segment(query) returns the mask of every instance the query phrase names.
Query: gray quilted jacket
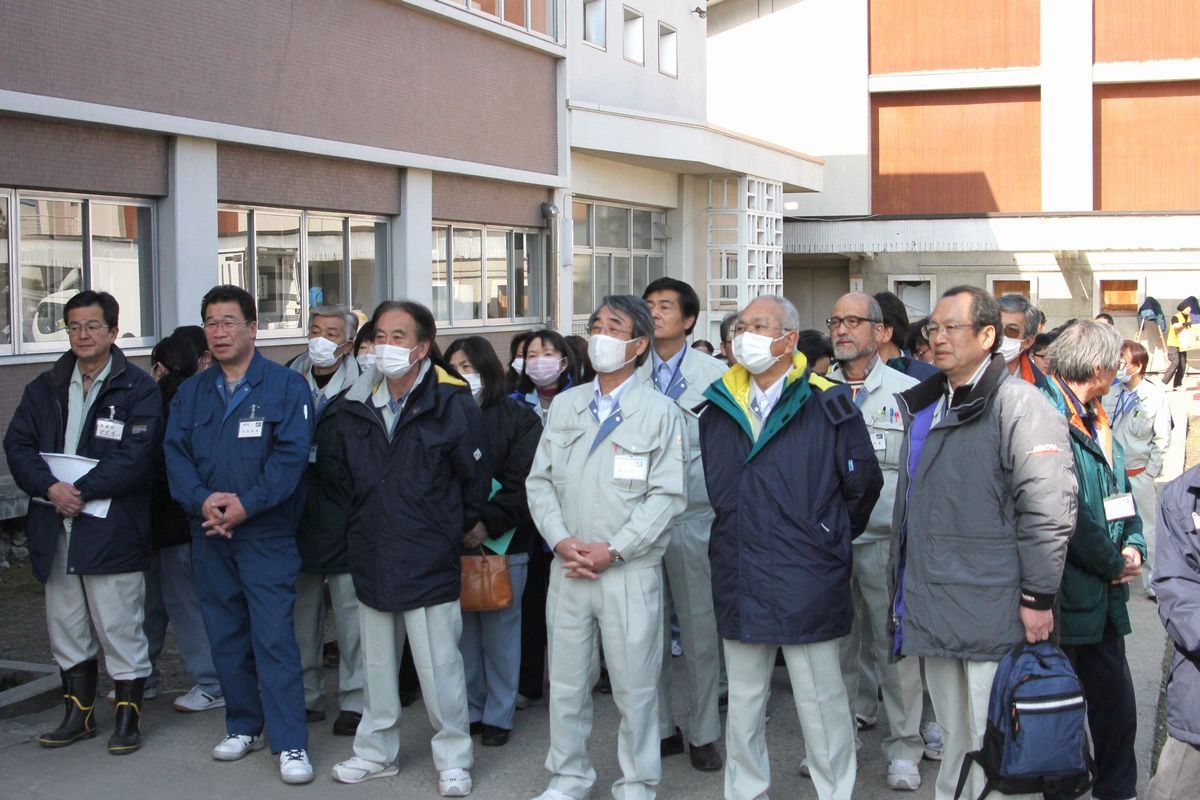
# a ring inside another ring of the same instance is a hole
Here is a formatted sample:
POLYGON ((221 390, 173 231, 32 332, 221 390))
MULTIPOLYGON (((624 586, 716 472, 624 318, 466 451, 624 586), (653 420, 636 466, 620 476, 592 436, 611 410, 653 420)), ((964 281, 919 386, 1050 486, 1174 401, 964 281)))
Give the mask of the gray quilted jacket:
POLYGON ((1167 686, 1167 729, 1172 738, 1200 747, 1200 529, 1200 504, 1200 467, 1194 467, 1168 485, 1163 492, 1158 513, 1157 542, 1152 585, 1158 596, 1159 614, 1174 648, 1167 686))

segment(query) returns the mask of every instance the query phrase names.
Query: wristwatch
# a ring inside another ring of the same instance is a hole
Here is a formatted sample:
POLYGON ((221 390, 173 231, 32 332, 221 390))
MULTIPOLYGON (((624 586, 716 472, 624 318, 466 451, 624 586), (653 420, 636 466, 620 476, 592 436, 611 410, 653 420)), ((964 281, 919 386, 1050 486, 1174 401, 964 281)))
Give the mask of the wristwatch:
POLYGON ((608 547, 608 553, 613 564, 624 562, 624 559, 618 550, 614 546, 610 545, 608 547))

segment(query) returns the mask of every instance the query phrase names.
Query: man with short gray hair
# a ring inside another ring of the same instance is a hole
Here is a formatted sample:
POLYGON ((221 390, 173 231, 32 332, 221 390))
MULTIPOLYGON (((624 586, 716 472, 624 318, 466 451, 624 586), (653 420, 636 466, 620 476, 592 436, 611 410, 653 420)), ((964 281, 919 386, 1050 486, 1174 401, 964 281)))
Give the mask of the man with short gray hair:
POLYGON ((804 737, 810 773, 820 799, 850 800, 856 778, 854 725, 839 664, 839 640, 851 629, 851 539, 863 532, 884 481, 866 426, 847 388, 812 373, 803 354, 796 351, 800 315, 784 297, 761 296, 742 309, 734 328, 733 350, 738 363, 707 389, 699 426, 706 485, 715 516, 709 549, 718 630, 724 641, 729 686, 724 797, 728 800, 754 800, 766 796, 771 784, 765 732, 766 703, 777 649, 782 646, 804 737))
POLYGON ((614 700, 621 715, 617 755, 623 773, 611 789, 616 800, 653 800, 661 775, 657 688, 662 661, 663 578, 661 566, 671 522, 686 506, 687 452, 683 419, 677 405, 636 374, 637 367, 649 357, 655 326, 644 300, 630 295, 606 296, 589 321, 588 355, 598 375, 592 383, 567 390, 553 402, 526 485, 531 517, 556 556, 546 607, 550 680, 550 748, 545 764, 553 776, 539 800, 584 800, 597 780, 587 750, 592 718, 591 688, 598 679, 598 648, 602 642, 614 700))
POLYGON ((1042 316, 1038 308, 1031 303, 1025 296, 1018 293, 1007 293, 996 299, 1001 313, 1002 338, 999 353, 1004 357, 1010 375, 1017 375, 1027 382, 1041 388, 1045 380, 1044 374, 1032 361, 1031 353, 1040 325, 1042 316))

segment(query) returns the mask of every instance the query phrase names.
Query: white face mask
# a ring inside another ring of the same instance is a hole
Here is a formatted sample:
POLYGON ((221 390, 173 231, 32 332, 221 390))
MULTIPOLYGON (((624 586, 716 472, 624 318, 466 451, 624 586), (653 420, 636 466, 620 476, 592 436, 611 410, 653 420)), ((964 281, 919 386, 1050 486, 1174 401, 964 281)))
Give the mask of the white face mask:
POLYGON ((1127 384, 1132 377, 1127 367, 1118 370, 1115 377, 1116 381, 1122 384, 1127 384))
POLYGON ((376 365, 376 356, 373 352, 357 355, 357 361, 361 371, 364 372, 371 370, 376 365))
POLYGON ((562 358, 550 356, 540 356, 528 359, 525 373, 536 386, 545 387, 554 384, 562 373, 562 358))
POLYGON ((523 373, 524 369, 525 359, 523 358, 515 358, 511 364, 511 368, 515 373, 519 375, 523 373))
POLYGON ((308 339, 308 352, 313 365, 322 368, 330 367, 337 363, 338 359, 336 352, 339 346, 330 340, 322 336, 308 339))
POLYGON ((1011 363, 1020 356, 1023 340, 1005 336, 1003 340, 998 352, 1004 359, 1006 363, 1011 363))
POLYGON ((472 393, 473 397, 478 398, 482 391, 482 380, 480 375, 476 373, 462 375, 472 393))
POLYGON ((398 379, 407 373, 412 367, 411 359, 412 349, 405 347, 378 343, 375 347, 375 354, 377 361, 377 365, 386 377, 390 379, 398 379))
POLYGON ((637 341, 640 337, 626 341, 602 334, 593 334, 588 341, 588 355, 594 369, 600 373, 611 373, 619 370, 637 357, 625 359, 626 346, 632 342, 637 341))
POLYGON ((735 359, 751 373, 756 375, 764 372, 771 368, 781 357, 774 356, 771 352, 771 347, 774 342, 785 337, 786 332, 780 337, 774 338, 751 332, 745 332, 736 336, 733 341, 733 350, 735 359))

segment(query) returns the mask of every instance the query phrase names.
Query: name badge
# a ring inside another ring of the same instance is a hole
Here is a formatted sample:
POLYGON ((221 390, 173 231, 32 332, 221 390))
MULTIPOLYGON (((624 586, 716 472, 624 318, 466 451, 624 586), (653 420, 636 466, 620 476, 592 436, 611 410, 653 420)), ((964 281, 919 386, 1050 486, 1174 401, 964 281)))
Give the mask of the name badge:
POLYGON ((262 437, 264 419, 244 419, 239 422, 238 439, 249 438, 258 438, 262 437))
POLYGON ((317 463, 317 455, 318 449, 316 445, 312 445, 310 449, 308 460, 308 463, 313 464, 317 463))
POLYGON ((123 435, 124 423, 121 421, 113 419, 96 419, 95 438, 113 441, 121 441, 123 435))
POLYGON ((872 444, 875 451, 885 451, 887 446, 886 434, 882 431, 871 431, 872 444))
POLYGON ((613 478, 617 480, 624 480, 639 481, 647 479, 649 459, 647 456, 639 456, 628 454, 618 454, 614 456, 613 478))
POLYGON ((1110 522, 1135 516, 1136 510, 1132 493, 1122 493, 1106 497, 1104 501, 1106 520, 1110 522))

